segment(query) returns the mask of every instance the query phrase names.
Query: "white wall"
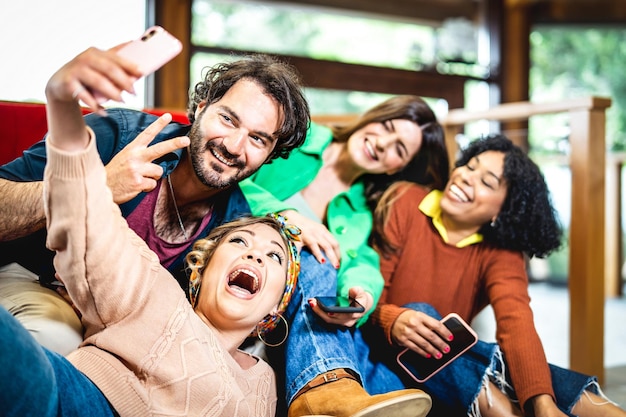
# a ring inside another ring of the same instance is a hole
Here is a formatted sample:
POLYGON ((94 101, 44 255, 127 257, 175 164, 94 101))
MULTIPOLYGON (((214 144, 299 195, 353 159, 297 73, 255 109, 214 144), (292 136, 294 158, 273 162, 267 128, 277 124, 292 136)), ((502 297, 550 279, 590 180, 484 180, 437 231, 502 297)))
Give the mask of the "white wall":
MULTIPOLYGON (((45 101, 44 88, 49 77, 60 67, 79 53, 91 46, 105 49, 140 36, 146 27, 145 10, 146 0, 0 0, 0 100, 25 101, 45 101)), ((137 96, 127 98, 126 105, 132 107, 143 107, 145 87, 142 80, 136 84, 137 96)))

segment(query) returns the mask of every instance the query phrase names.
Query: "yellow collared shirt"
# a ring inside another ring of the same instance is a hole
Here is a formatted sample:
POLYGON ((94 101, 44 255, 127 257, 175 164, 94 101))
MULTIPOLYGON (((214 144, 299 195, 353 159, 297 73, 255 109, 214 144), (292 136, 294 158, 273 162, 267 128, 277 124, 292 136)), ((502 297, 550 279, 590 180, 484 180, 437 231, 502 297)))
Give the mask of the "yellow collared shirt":
MULTIPOLYGON (((449 243, 447 231, 442 223, 440 201, 443 194, 440 190, 434 190, 427 194, 419 205, 419 210, 432 219, 433 224, 439 233, 445 243, 449 243)), ((484 241, 483 240, 483 235, 479 233, 475 233, 455 244, 456 247, 460 248, 484 241)))

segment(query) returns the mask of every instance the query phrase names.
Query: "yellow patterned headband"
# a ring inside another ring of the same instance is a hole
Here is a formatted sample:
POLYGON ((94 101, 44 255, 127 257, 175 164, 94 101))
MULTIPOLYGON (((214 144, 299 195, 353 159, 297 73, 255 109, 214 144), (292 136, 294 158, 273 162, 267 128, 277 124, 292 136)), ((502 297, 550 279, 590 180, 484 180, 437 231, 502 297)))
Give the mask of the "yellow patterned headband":
POLYGON ((290 301, 298 278, 300 267, 300 256, 295 242, 300 240, 301 231, 297 226, 286 223, 287 219, 282 215, 275 213, 271 213, 267 216, 274 218, 280 225, 279 232, 288 244, 289 257, 287 267, 287 276, 285 290, 279 303, 276 315, 269 315, 258 324, 256 331, 262 335, 267 333, 275 328, 280 318, 280 314, 284 313, 290 301))
MULTIPOLYGON (((285 289, 282 297, 278 305, 277 315, 269 315, 260 322, 257 326, 256 332, 262 335, 274 329, 277 324, 281 314, 285 311, 291 299, 297 280, 300 268, 300 259, 298 250, 295 242, 300 240, 299 236, 302 232, 298 227, 287 223, 285 217, 276 213, 271 213, 266 216, 273 219, 278 226, 278 231, 287 243, 288 247, 287 273, 285 289)), ((190 276, 189 285, 189 297, 191 305, 195 307, 200 290, 202 278, 197 269, 193 269, 190 276)))

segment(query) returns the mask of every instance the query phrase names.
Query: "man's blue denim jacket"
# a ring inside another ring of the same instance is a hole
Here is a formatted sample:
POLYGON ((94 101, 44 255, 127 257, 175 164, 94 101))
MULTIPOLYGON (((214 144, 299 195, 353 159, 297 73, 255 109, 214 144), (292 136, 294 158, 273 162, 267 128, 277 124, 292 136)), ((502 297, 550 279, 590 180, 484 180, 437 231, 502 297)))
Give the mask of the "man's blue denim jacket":
MULTIPOLYGON (((103 117, 94 113, 85 116, 85 120, 95 133, 98 151, 105 166, 118 153, 152 123, 158 116, 130 109, 107 109, 108 117, 103 117)), ((42 230, 29 236, 0 244, 0 266, 12 262, 17 262, 39 275, 41 284, 45 285, 55 280, 52 263, 53 253, 45 247, 46 230, 42 230)), ((22 156, 0 167, 0 178, 21 182, 42 181, 46 161, 45 138, 25 151, 22 156)), ((205 237, 213 228, 250 212, 250 208, 240 188, 236 185, 219 193, 215 201, 211 220, 199 237, 205 237)), ((176 137, 187 135, 191 126, 172 122, 155 137, 152 144, 176 137)), ((185 270, 184 258, 191 247, 173 263, 169 269, 186 292, 188 285, 188 280, 185 270)), ((182 150, 177 150, 155 161, 164 168, 164 177, 175 168, 181 158, 182 150)), ((123 216, 127 217, 145 196, 144 192, 120 206, 123 216)))

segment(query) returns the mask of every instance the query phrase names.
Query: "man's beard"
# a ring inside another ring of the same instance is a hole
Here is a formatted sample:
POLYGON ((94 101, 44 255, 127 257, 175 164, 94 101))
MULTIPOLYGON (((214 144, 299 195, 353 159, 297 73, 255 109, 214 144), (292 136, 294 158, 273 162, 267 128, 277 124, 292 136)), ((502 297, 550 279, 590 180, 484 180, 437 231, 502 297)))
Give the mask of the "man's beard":
POLYGON ((215 189, 224 189, 234 185, 253 174, 257 169, 246 169, 245 163, 235 156, 229 153, 223 145, 214 141, 205 142, 197 120, 193 124, 189 133, 190 143, 190 157, 193 169, 198 179, 206 186, 215 189), (207 161, 205 155, 207 151, 213 154, 220 155, 221 159, 226 159, 232 168, 237 170, 232 176, 224 176, 224 166, 221 164, 207 161))

